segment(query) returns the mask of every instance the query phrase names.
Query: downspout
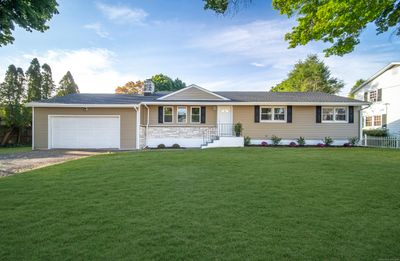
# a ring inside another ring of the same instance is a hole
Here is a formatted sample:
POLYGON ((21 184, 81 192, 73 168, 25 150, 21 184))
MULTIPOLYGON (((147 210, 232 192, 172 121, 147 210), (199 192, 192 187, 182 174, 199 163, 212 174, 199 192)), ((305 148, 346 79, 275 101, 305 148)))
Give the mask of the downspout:
POLYGON ((140 115, 141 117, 140 112, 140 105, 136 106, 134 108, 136 112, 136 149, 140 149, 140 115))
POLYGON ((146 106, 147 112, 147 117, 145 131, 145 145, 147 146, 148 129, 149 125, 149 108, 146 103, 145 105, 144 103, 145 108, 146 106))

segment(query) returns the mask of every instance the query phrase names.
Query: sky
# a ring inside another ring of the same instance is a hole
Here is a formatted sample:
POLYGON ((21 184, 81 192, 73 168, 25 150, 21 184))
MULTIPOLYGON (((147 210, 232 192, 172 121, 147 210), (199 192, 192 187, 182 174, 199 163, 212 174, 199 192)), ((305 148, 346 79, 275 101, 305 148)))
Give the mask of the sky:
POLYGON ((202 0, 121 0, 117 1, 59 0, 59 12, 48 24, 51 28, 43 33, 31 32, 18 28, 14 31, 15 43, 0 48, 0 79, 3 79, 8 65, 13 64, 26 70, 34 57, 38 57, 40 64, 47 63, 52 67, 54 80, 56 84, 69 69, 82 93, 113 93, 116 87, 130 81, 143 80, 159 73, 165 74, 174 79, 178 77, 188 84, 196 84, 213 91, 236 90, 240 91, 267 90, 284 80, 296 62, 305 58, 310 54, 318 54, 330 68, 332 75, 344 81, 345 87, 340 94, 345 96, 358 78, 368 78, 387 64, 394 61, 400 61, 400 39, 390 32, 376 36, 373 25, 368 26, 361 36, 361 42, 353 53, 340 57, 336 56, 325 58, 322 50, 327 46, 320 42, 315 42, 293 49, 288 49, 288 44, 283 37, 297 21, 280 15, 278 11, 273 10, 270 1, 254 0, 252 4, 225 15, 219 15, 209 10, 204 10, 202 0))

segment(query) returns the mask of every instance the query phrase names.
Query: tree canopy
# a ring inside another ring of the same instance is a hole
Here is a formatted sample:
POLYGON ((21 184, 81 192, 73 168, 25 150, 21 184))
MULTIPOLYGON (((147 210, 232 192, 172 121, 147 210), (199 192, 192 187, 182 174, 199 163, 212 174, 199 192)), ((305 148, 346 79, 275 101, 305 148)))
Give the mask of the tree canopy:
POLYGON ((42 71, 41 75, 42 79, 41 85, 42 83, 41 91, 42 99, 47 99, 51 97, 53 92, 55 91, 55 85, 52 77, 52 73, 51 69, 49 65, 45 63, 42 67, 42 71))
POLYGON ((72 75, 70 71, 68 71, 63 77, 60 81, 59 84, 57 91, 57 96, 64 96, 70 94, 79 93, 79 89, 77 84, 76 84, 72 75))
POLYGON ((332 77, 329 68, 321 61, 320 61, 316 55, 309 55, 306 60, 300 61, 295 65, 293 70, 289 73, 287 79, 286 79, 277 85, 272 88, 271 91, 276 92, 323 92, 327 93, 334 94, 338 93, 343 87, 344 83, 336 78, 332 77))
POLYGON ((350 98, 354 98, 355 96, 355 95, 354 91, 361 85, 366 81, 364 79, 360 79, 358 80, 357 80, 353 87, 351 89, 348 96, 350 98))
POLYGON ((41 92, 42 84, 42 80, 41 69, 40 64, 37 58, 34 58, 31 62, 30 66, 26 72, 27 82, 27 102, 41 100, 42 96, 42 90, 41 92))
MULTIPOLYGON (((151 77, 151 79, 155 86, 155 91, 175 91, 186 87, 186 85, 183 81, 178 78, 177 77, 174 81, 169 77, 163 74, 158 74, 151 77)), ((120 86, 115 89, 116 94, 117 93, 132 94, 142 94, 143 92, 144 85, 144 81, 137 81, 135 82, 131 81, 122 86, 120 86)))
POLYGON ((15 39, 12 35, 16 25, 30 32, 34 30, 43 32, 50 27, 45 23, 50 20, 54 14, 59 14, 57 9, 58 3, 54 0, 42 0, 38 1, 26 0, 0 0, 0 47, 12 43, 15 39))
MULTIPOLYGON (((285 15, 289 18, 296 17, 297 25, 292 28, 292 31, 286 34, 285 38, 289 43, 289 48, 294 48, 300 45, 305 45, 312 41, 322 41, 331 45, 324 50, 325 56, 336 55, 343 55, 352 52, 357 44, 360 42, 360 36, 362 32, 368 24, 374 23, 377 34, 380 34, 392 30, 395 35, 400 36, 400 1, 396 0, 374 0, 370 1, 350 0, 340 0, 336 1, 326 0, 319 1, 309 0, 273 0, 272 4, 275 9, 280 11, 280 15, 285 15)), ((218 13, 226 13, 233 6, 238 6, 239 3, 247 3, 252 2, 249 0, 204 0, 204 9, 211 9, 218 13)))

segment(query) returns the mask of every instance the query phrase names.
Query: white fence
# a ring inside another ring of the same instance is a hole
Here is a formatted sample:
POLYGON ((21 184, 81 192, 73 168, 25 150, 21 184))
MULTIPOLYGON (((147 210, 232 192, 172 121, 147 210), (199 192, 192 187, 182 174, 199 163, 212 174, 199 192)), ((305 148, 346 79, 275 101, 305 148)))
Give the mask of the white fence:
POLYGON ((400 136, 381 137, 377 137, 364 135, 363 139, 361 141, 362 146, 371 147, 391 148, 395 148, 400 149, 400 136))

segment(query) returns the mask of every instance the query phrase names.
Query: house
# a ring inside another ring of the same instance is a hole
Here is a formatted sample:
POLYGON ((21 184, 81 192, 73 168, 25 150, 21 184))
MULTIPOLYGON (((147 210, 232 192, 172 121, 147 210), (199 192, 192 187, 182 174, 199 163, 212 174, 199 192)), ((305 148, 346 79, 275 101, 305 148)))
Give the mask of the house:
POLYGON ((388 65, 376 73, 354 91, 355 97, 357 99, 366 101, 371 103, 370 106, 362 110, 362 120, 364 129, 387 128, 390 135, 400 135, 400 62, 393 62, 388 65))
POLYGON ((359 117, 360 109, 366 102, 323 93, 287 93, 234 91, 220 92, 212 92, 195 85, 170 93, 161 93, 153 92, 154 86, 151 81, 146 81, 144 95, 108 94, 75 94, 29 103, 28 106, 32 107, 33 127, 33 149, 75 148, 111 148, 127 150, 149 147, 156 147, 160 144, 171 146, 176 143, 183 147, 210 147, 243 146, 243 136, 250 136, 252 144, 259 144, 263 141, 269 141, 272 135, 282 138, 282 144, 286 144, 303 135, 309 145, 319 143, 328 135, 341 145, 351 137, 358 137, 360 132, 359 117), (236 137, 234 131, 234 124, 241 122, 243 126, 242 136, 236 137))

